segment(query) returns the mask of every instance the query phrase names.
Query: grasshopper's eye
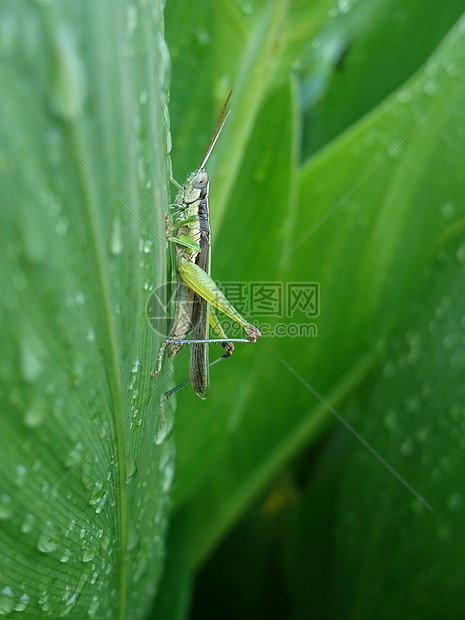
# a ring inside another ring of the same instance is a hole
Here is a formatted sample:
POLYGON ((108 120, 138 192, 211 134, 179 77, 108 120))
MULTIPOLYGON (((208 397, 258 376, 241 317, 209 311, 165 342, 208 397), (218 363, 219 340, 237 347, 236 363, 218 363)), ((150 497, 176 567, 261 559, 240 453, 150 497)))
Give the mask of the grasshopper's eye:
POLYGON ((197 173, 192 182, 192 186, 197 189, 202 189, 206 187, 208 183, 209 179, 207 173, 204 171, 197 173))

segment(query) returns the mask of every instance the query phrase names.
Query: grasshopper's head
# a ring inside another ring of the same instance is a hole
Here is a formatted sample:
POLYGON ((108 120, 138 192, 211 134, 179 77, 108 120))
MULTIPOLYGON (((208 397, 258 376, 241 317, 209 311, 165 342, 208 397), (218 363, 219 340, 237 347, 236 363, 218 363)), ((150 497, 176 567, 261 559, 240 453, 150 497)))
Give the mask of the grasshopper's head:
POLYGON ((209 182, 209 178, 207 172, 203 168, 199 168, 195 173, 191 181, 193 188, 202 190, 207 187, 209 182))
POLYGON ((190 204, 200 199, 202 199, 208 194, 209 176, 203 168, 199 168, 189 174, 186 180, 178 194, 179 201, 186 204, 190 204))

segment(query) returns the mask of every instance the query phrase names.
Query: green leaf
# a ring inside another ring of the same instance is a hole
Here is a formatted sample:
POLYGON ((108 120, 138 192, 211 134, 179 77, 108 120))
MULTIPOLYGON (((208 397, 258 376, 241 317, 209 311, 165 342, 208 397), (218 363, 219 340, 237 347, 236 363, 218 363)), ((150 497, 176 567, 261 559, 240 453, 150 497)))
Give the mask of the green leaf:
POLYGON ((360 434, 396 470, 396 477, 363 445, 355 439, 346 437, 346 447, 340 460, 338 475, 328 482, 328 460, 307 500, 307 507, 289 530, 292 553, 288 559, 290 584, 294 584, 296 602, 303 618, 306 610, 321 609, 320 617, 339 618, 349 615, 361 618, 371 617, 374 608, 378 618, 391 618, 401 610, 404 617, 460 617, 463 606, 464 571, 461 560, 465 551, 465 539, 462 528, 464 500, 461 463, 463 455, 463 376, 465 361, 463 350, 463 326, 465 245, 463 227, 457 236, 443 248, 423 279, 421 300, 393 336, 376 372, 361 392, 356 407, 343 413, 360 434), (322 549, 316 549, 309 534, 320 522, 331 523, 332 541, 322 549), (326 484, 327 489, 333 488, 333 503, 325 505, 315 490, 326 484), (315 575, 321 586, 309 593, 315 575))
POLYGON ((314 153, 357 121, 397 89, 422 66, 463 12, 463 3, 458 0, 451 0, 440 5, 427 5, 421 0, 377 0, 370 2, 356 2, 350 11, 339 13, 334 20, 329 20, 314 42, 303 84, 303 90, 307 98, 312 96, 316 103, 307 116, 309 120, 304 136, 304 150, 314 153))
POLYGON ((15 0, 0 5, 2 92, 0 99, 1 283, 3 292, 0 431, 4 440, 0 462, 0 554, 0 612, 24 611, 25 616, 142 618, 150 605, 162 570, 169 489, 173 474, 173 444, 154 445, 159 410, 151 374, 155 337, 145 318, 145 303, 151 287, 165 278, 164 212, 167 206, 165 153, 166 53, 163 40, 161 3, 62 2, 36 3, 15 0))

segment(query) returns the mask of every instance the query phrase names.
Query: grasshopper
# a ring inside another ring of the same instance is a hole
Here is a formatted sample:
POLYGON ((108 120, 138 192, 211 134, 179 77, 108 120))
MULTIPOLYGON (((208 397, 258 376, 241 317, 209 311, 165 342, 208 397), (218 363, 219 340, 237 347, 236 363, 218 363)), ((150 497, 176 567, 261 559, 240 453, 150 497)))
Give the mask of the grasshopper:
POLYGON ((194 391, 200 398, 205 399, 209 390, 209 370, 210 366, 230 356, 234 350, 233 342, 255 342, 260 335, 260 331, 246 320, 230 303, 211 277, 211 258, 210 254, 211 238, 209 219, 209 202, 208 198, 209 178, 204 168, 229 115, 230 110, 223 119, 223 115, 231 94, 231 91, 226 100, 206 150, 198 168, 190 173, 182 186, 170 175, 170 179, 179 189, 169 214, 165 216, 167 224, 166 230, 168 241, 174 244, 177 283, 174 315, 168 338, 161 344, 152 378, 159 374, 165 351, 171 359, 179 352, 184 344, 191 344, 189 380, 164 394, 161 403, 162 413, 167 398, 190 382, 194 391), (248 338, 228 339, 214 311, 213 306, 243 327, 248 338), (208 345, 214 342, 220 342, 225 350, 224 355, 210 364, 208 358, 208 345), (220 338, 208 339, 208 324, 220 338), (192 339, 187 339, 188 334, 192 331, 192 339))

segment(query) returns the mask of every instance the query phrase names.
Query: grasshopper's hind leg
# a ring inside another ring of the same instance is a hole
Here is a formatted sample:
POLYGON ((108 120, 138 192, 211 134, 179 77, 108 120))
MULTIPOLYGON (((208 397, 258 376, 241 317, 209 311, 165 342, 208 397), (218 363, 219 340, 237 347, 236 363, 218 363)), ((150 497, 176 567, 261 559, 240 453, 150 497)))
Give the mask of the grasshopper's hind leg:
POLYGON ((237 323, 243 327, 251 342, 255 342, 261 335, 260 331, 243 317, 239 313, 228 300, 209 275, 195 263, 185 262, 180 264, 178 270, 181 277, 187 285, 210 304, 218 309, 237 323))
POLYGON ((225 341, 221 343, 223 348, 225 349, 225 354, 221 357, 227 357, 231 355, 234 349, 234 345, 229 341, 227 335, 223 329, 216 315, 212 306, 209 306, 209 323, 214 332, 222 339, 225 341))

